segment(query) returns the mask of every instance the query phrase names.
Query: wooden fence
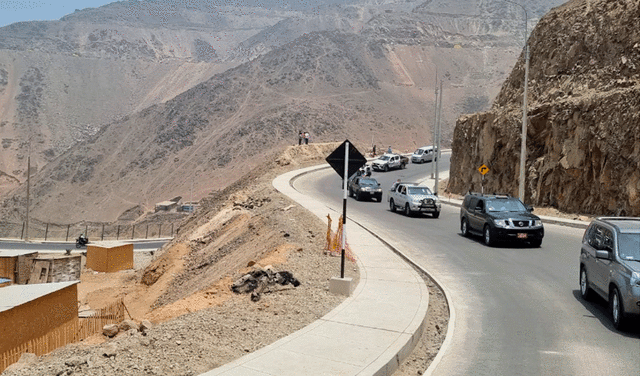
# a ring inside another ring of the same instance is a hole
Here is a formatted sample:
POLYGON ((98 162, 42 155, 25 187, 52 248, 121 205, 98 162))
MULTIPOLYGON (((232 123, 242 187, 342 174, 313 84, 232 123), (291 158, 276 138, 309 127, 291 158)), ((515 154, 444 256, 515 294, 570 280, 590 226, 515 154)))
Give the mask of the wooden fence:
POLYGON ((77 342, 94 334, 101 332, 104 325, 118 323, 124 320, 124 315, 125 307, 122 299, 102 309, 97 310, 96 313, 86 318, 77 318, 59 327, 40 337, 31 340, 19 346, 4 353, 0 354, 0 373, 4 371, 8 366, 18 361, 23 353, 32 353, 38 356, 46 354, 58 348, 71 343, 77 342))
POLYGON ((95 313, 88 317, 79 319, 79 326, 77 332, 80 341, 94 334, 102 332, 104 325, 118 323, 124 320, 125 316, 124 314, 125 310, 124 302, 122 299, 102 309, 98 309, 95 313))

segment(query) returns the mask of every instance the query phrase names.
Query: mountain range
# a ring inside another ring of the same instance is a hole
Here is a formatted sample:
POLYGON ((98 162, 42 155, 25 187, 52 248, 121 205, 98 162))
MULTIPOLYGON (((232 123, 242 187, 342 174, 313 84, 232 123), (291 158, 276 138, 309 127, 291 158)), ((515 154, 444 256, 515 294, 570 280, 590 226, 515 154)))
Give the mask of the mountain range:
MULTIPOLYGON (((0 29, 0 130, 2 134, 0 170, 1 210, 4 220, 21 221, 25 213, 27 157, 31 160, 31 213, 37 220, 64 223, 83 221, 113 221, 131 207, 152 208, 154 203, 176 196, 200 198, 233 182, 279 147, 296 142, 299 129, 311 132, 313 142, 352 139, 365 152, 374 144, 407 152, 432 141, 436 73, 443 82, 443 144, 451 143, 455 119, 460 115, 488 109, 522 50, 525 23, 520 7, 496 0, 442 1, 231 2, 158 0, 117 2, 95 9, 79 10, 57 21, 16 23, 0 29)), ((542 0, 527 3, 529 27, 560 1, 542 0)))

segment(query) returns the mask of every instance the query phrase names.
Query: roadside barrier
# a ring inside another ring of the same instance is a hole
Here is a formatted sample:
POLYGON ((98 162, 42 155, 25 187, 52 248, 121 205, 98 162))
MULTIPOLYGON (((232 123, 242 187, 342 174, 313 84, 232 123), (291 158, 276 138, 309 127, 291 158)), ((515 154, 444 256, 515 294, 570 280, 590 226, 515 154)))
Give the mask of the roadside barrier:
POLYGON ((59 241, 72 242, 82 233, 91 240, 151 239, 156 238, 173 237, 176 233, 180 223, 154 223, 132 224, 123 224, 119 225, 95 223, 89 224, 69 224, 65 225, 48 223, 33 223, 29 224, 28 235, 25 222, 21 223, 0 222, 0 238, 9 239, 24 239, 28 236, 28 240, 59 241))
MULTIPOLYGON (((327 244, 325 248, 325 252, 333 256, 341 257, 342 246, 343 226, 342 216, 339 217, 338 224, 338 228, 335 234, 331 229, 332 220, 330 216, 331 215, 327 215, 328 221, 328 225, 326 237, 327 240, 327 244)), ((345 258, 353 262, 356 261, 355 257, 350 248, 347 241, 345 244, 345 258)))

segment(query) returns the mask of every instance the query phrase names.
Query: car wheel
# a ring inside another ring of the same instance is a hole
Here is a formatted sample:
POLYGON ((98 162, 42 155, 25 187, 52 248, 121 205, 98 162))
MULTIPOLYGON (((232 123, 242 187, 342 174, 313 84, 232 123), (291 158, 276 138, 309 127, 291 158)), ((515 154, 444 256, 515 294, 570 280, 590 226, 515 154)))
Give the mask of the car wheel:
POLYGON ((390 199, 389 202, 390 210, 391 212, 395 212, 396 209, 395 206, 393 199, 390 199))
POLYGON ((377 197, 376 195, 376 199, 379 203, 382 202, 382 195, 378 195, 377 197))
POLYGON ((541 246, 542 240, 543 239, 536 239, 532 241, 531 240, 530 245, 534 248, 539 248, 541 246))
POLYGON ((412 214, 412 212, 408 203, 406 205, 405 203, 404 214, 407 216, 411 216, 412 214))
POLYGON ((494 244, 493 235, 491 229, 489 225, 485 225, 484 230, 484 242, 487 246, 491 246, 494 244))
POLYGON ((360 191, 357 191, 355 194, 355 198, 358 202, 359 201, 361 200, 361 196, 360 191))
POLYGON ((466 219, 463 219, 461 223, 461 232, 464 237, 468 237, 469 235, 468 223, 466 219))
POLYGON ((586 270, 582 266, 580 273, 580 292, 582 299, 587 300, 587 301, 591 299, 592 295, 592 291, 590 287, 586 270))
POLYGON ((432 214, 433 219, 434 218, 439 218, 440 212, 438 211, 434 212, 432 214))
POLYGON ((610 309, 612 317, 612 321, 613 325, 617 330, 621 330, 624 326, 624 316, 625 316, 623 304, 620 297, 620 294, 617 288, 614 287, 611 293, 609 301, 610 305, 610 309))
POLYGON ((389 166, 387 165, 384 166, 384 171, 387 172, 389 171, 389 166))

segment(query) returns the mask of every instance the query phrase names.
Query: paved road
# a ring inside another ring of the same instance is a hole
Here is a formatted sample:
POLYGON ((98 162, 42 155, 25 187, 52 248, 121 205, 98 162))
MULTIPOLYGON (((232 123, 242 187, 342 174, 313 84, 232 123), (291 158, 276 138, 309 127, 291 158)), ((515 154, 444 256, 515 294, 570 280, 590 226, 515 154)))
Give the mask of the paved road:
MULTIPOLYGON (((473 240, 462 237, 459 232, 459 209, 445 204, 440 218, 421 217, 410 218, 389 211, 385 195, 383 203, 348 201, 348 216, 357 221, 359 217, 378 224, 373 230, 400 248, 444 285, 451 300, 455 316, 454 331, 440 361, 433 371, 433 375, 640 375, 640 329, 636 327, 627 333, 618 333, 610 324, 604 302, 585 303, 578 296, 578 260, 580 241, 584 230, 549 224, 545 226, 546 234, 542 247, 535 249, 508 246, 488 248, 478 239, 473 240)), ((295 187, 335 208, 341 208, 340 178, 332 170, 323 171, 304 176, 295 181, 295 187)), ((431 173, 431 164, 411 165, 406 170, 372 175, 387 188, 399 175, 404 181, 419 180, 431 173)), ((447 162, 443 160, 444 170, 448 169, 447 162)))
MULTIPOLYGON (((22 241, 17 241, 8 240, 4 241, 0 241, 0 251, 5 250, 31 250, 43 252, 59 252, 69 249, 76 250, 75 242, 32 242, 26 243, 22 241)), ((134 243, 134 252, 146 252, 159 249, 169 240, 167 239, 154 239, 152 240, 136 240, 134 243)), ((86 248, 81 248, 81 250, 86 250, 86 248)), ((123 240, 125 243, 127 240, 123 240)))

